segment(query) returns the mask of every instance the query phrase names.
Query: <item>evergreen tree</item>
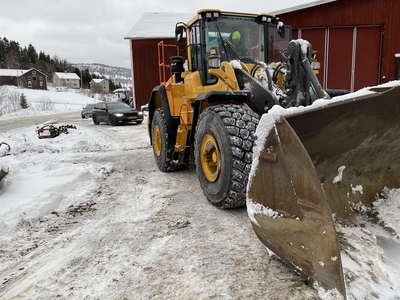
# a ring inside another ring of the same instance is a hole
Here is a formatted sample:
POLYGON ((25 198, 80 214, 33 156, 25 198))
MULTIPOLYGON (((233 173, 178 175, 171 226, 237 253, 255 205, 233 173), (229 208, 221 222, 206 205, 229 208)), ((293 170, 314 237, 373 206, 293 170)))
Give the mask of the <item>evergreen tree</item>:
POLYGON ((35 68, 41 71, 47 75, 49 77, 51 77, 51 73, 49 71, 48 65, 44 60, 40 59, 39 59, 35 65, 35 68))
POLYGON ((92 75, 89 71, 88 69, 85 69, 82 74, 83 80, 83 88, 89 88, 89 84, 92 79, 93 79, 92 75))
POLYGON ((26 69, 30 68, 30 61, 28 55, 28 50, 25 46, 21 51, 20 53, 19 64, 19 69, 26 69))
POLYGON ((0 68, 5 68, 5 59, 8 52, 6 51, 7 49, 8 41, 5 37, 2 39, 0 39, 0 68))
POLYGON ((38 58, 38 55, 35 49, 32 45, 33 44, 29 44, 27 51, 27 55, 31 64, 33 65, 37 62, 38 58))
POLYGON ((20 105, 22 109, 26 109, 30 106, 29 105, 27 101, 26 97, 24 93, 22 93, 20 97, 20 105))

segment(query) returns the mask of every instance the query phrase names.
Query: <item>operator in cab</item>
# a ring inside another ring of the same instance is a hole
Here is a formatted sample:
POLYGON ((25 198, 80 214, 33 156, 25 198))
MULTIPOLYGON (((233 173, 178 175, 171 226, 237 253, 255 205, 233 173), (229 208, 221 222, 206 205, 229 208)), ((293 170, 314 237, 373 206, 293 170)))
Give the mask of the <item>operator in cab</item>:
POLYGON ((247 50, 244 45, 242 41, 241 33, 237 30, 234 30, 230 35, 228 42, 231 47, 235 52, 236 54, 240 56, 244 56, 247 55, 247 50))

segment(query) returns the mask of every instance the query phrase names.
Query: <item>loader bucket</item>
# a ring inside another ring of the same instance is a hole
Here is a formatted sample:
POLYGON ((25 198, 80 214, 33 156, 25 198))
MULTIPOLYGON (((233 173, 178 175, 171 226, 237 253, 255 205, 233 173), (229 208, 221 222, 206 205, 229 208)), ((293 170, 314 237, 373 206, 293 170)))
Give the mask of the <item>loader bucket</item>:
POLYGON ((369 89, 328 100, 320 100, 306 108, 294 108, 286 110, 275 106, 268 114, 263 115, 257 129, 252 169, 250 175, 247 194, 248 213, 255 231, 260 240, 283 260, 290 265, 314 285, 340 294, 346 298, 338 239, 335 231, 332 213, 342 222, 351 222, 353 215, 352 205, 361 201, 365 205, 371 206, 377 194, 381 192, 383 187, 398 188, 400 184, 400 83, 393 83, 369 89))

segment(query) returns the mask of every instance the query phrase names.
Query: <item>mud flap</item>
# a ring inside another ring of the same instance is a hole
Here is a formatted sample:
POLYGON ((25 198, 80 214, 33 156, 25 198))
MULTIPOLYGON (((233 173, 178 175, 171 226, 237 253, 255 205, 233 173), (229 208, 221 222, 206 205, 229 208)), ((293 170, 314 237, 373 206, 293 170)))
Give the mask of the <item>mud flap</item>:
POLYGON ((319 181, 312 162, 308 154, 297 135, 285 119, 280 118, 269 133, 258 156, 257 166, 249 183, 247 207, 249 215, 252 221, 253 228, 260 240, 283 260, 305 277, 309 281, 327 290, 337 289, 339 293, 345 297, 345 289, 339 247, 330 209, 325 193, 319 181))

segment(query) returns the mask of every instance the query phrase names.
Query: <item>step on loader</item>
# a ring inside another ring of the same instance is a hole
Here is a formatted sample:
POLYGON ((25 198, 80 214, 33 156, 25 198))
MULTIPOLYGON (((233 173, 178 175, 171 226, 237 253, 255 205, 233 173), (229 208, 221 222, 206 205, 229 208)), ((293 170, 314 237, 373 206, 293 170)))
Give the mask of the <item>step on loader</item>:
MULTIPOLYGON (((399 125, 395 118, 399 111, 399 86, 373 87, 361 95, 339 90, 327 91, 322 88, 316 75, 319 66, 310 43, 304 40, 292 40, 290 27, 284 25, 282 19, 270 14, 253 14, 202 9, 189 22, 177 22, 175 32, 179 53, 170 57, 170 78, 164 78, 160 72, 160 84, 153 89, 148 105, 148 130, 156 164, 161 171, 168 172, 185 169, 193 156, 200 185, 206 197, 213 205, 223 208, 233 208, 247 205, 249 216, 255 232, 262 242, 316 287, 336 292, 338 297, 346 298, 338 239, 335 230, 332 214, 344 221, 352 222, 352 203, 360 202, 370 206, 374 197, 384 186, 395 187, 399 182, 399 125), (338 168, 346 168, 340 183, 331 182, 338 174, 338 168), (356 186, 363 186, 363 193, 352 193, 356 186), (341 96, 330 99, 332 94, 341 96)), ((162 57, 159 66, 167 66, 162 57)), ((167 53, 162 47, 160 53, 167 53)))

